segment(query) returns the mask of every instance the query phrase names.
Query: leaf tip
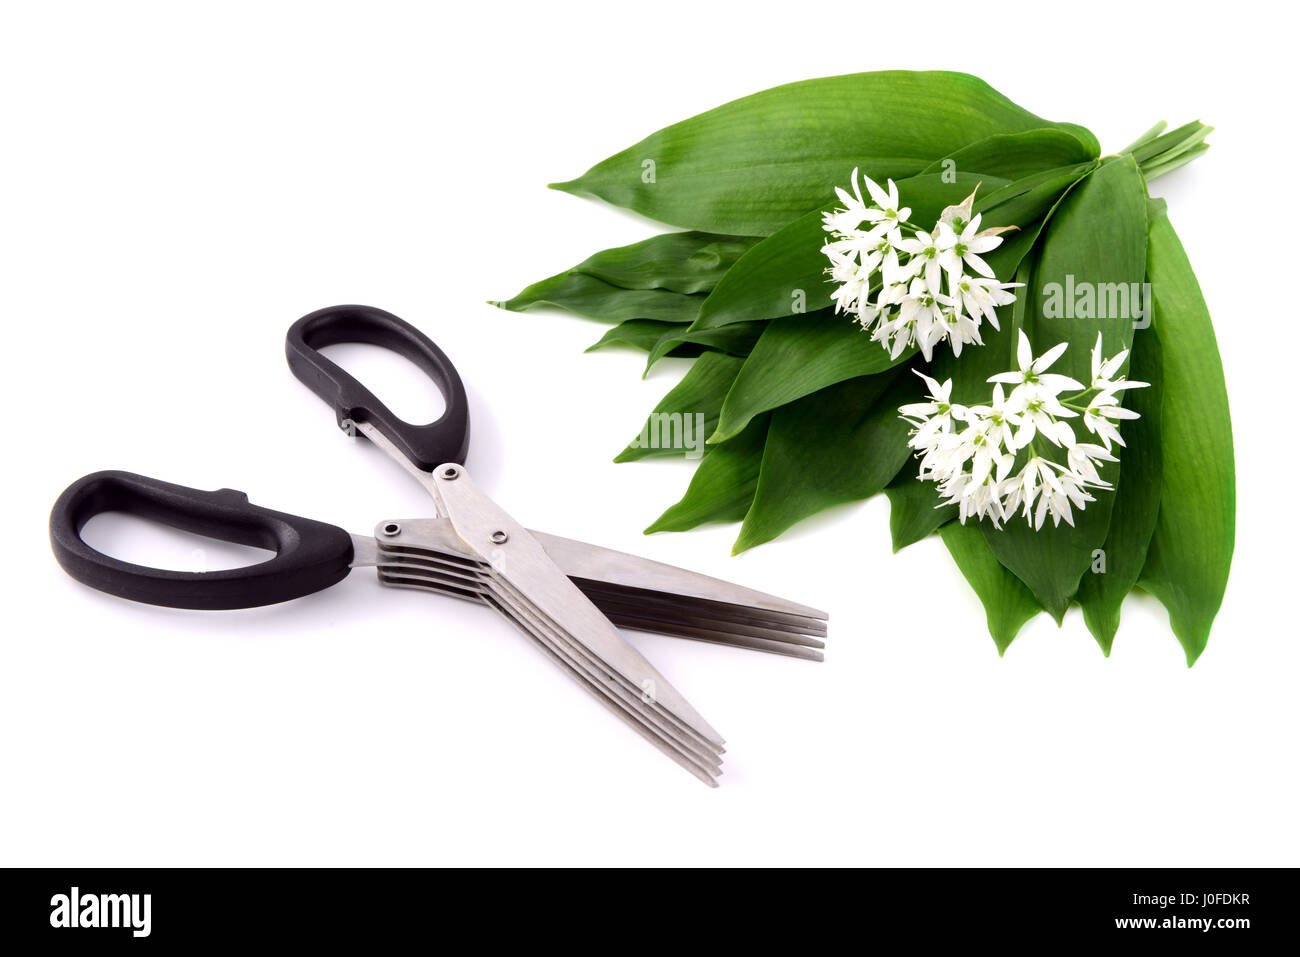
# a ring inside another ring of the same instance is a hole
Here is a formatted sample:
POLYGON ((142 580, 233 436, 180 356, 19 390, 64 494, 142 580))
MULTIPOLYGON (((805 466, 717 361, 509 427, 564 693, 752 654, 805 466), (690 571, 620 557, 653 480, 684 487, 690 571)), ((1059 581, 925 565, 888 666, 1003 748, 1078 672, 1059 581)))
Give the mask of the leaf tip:
POLYGON ((1208 643, 1211 621, 1188 622, 1184 617, 1176 615, 1171 612, 1170 617, 1171 626, 1175 636, 1184 650, 1188 667, 1192 667, 1203 653, 1208 643))

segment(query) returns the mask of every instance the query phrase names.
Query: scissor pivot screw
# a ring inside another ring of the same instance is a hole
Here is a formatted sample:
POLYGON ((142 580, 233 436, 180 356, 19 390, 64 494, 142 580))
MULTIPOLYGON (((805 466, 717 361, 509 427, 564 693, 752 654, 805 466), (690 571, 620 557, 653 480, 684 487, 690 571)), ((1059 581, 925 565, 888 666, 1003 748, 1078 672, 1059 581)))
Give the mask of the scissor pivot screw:
POLYGON ((453 480, 457 478, 459 474, 459 470, 453 466, 450 466, 442 470, 441 477, 446 480, 453 480))
POLYGON ((384 535, 389 537, 396 536, 401 533, 401 526, 395 522, 389 522, 384 525, 381 530, 384 535))
POLYGON ((508 534, 502 530, 498 530, 491 533, 490 538, 491 542, 498 545, 506 543, 508 540, 508 534))

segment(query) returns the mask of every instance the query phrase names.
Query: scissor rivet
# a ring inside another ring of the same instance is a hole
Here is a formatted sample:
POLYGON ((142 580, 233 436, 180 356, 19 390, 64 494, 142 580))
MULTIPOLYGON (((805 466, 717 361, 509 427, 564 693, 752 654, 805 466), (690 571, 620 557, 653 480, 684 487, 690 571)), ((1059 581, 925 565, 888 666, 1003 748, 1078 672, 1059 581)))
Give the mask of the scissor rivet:
POLYGON ((499 545, 506 543, 508 539, 508 534, 502 530, 498 530, 491 533, 490 538, 491 542, 499 545))
POLYGON ((449 466, 442 471, 441 475, 446 480, 453 480, 457 478, 459 473, 457 469, 454 467, 449 466))
POLYGON ((399 534, 401 530, 399 523, 391 522, 384 525, 382 529, 382 533, 387 536, 395 536, 399 534))

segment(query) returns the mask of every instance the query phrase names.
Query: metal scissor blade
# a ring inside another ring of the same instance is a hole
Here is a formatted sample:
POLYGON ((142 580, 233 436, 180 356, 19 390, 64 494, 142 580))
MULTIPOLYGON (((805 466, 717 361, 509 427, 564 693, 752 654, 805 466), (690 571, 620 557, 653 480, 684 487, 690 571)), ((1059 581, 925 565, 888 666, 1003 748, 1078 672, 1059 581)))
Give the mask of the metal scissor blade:
POLYGON ((827 620, 826 612, 736 584, 630 554, 534 530, 533 535, 541 544, 551 559, 571 577, 586 579, 620 588, 657 592, 669 595, 759 610, 800 619, 827 620))
MULTIPOLYGON (((710 618, 696 614, 681 602, 656 601, 643 598, 628 599, 617 594, 607 594, 587 580, 577 580, 576 584, 610 621, 621 628, 644 631, 757 650, 817 661, 822 660, 822 641, 814 637, 766 626, 762 623, 710 618)), ((390 584, 413 582, 481 589, 481 572, 448 556, 440 556, 435 553, 394 552, 379 568, 381 580, 390 584)))
POLYGON ((638 691, 649 708, 661 709, 718 750, 724 743, 721 736, 644 657, 625 641, 614 626, 553 561, 538 540, 478 489, 461 466, 440 468, 432 475, 441 513, 449 518, 457 536, 491 568, 493 576, 508 585, 511 591, 520 595, 561 633, 569 637, 609 671, 638 691))
POLYGON ((793 623, 785 617, 732 606, 673 596, 658 592, 618 588, 586 579, 572 579, 608 616, 613 607, 662 618, 666 617, 706 627, 721 626, 765 634, 771 637, 820 648, 825 646, 821 638, 825 635, 824 622, 805 620, 793 623))
MULTIPOLYGON (((702 637, 693 631, 700 628, 725 637, 704 639, 785 654, 787 644, 822 649, 827 620, 795 613, 805 606, 671 566, 592 545, 532 531, 547 553, 601 611, 618 625, 630 612, 640 618, 653 618, 667 626, 650 629, 682 637, 702 637), (650 585, 674 583, 682 592, 645 587, 635 576, 643 571, 650 576, 650 585), (769 607, 716 600, 712 594, 734 599, 751 596, 769 607), (771 639, 777 644, 727 640, 727 635, 771 639)), ((380 558, 360 559, 353 564, 436 563, 446 569, 477 577, 481 564, 475 553, 459 539, 448 518, 404 520, 398 526, 406 531, 400 540, 385 540, 380 558)), ((795 656, 820 660, 821 656, 795 651, 795 656)))
POLYGON ((521 604, 501 599, 488 582, 472 583, 461 578, 445 578, 432 576, 425 570, 410 574, 404 569, 387 566, 380 569, 381 580, 391 586, 418 588, 486 604, 519 628, 542 652, 603 704, 669 757, 706 783, 716 787, 715 779, 720 773, 720 753, 699 739, 686 735, 666 722, 634 694, 609 679, 609 675, 576 652, 571 643, 521 604))

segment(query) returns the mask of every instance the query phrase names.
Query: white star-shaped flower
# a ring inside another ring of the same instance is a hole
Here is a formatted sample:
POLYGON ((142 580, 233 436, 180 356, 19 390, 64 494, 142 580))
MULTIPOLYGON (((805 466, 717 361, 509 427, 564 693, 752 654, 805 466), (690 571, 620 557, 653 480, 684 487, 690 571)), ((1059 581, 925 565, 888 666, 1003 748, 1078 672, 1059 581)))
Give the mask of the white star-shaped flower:
POLYGON ((940 265, 950 273, 960 275, 963 270, 963 263, 983 277, 994 278, 994 271, 980 255, 999 247, 1003 241, 999 234, 1006 231, 1012 227, 998 227, 980 231, 981 215, 977 214, 957 233, 953 226, 941 222, 953 235, 952 240, 940 253, 940 265))
POLYGON ((989 378, 988 382, 999 382, 1017 385, 1033 385, 1054 397, 1066 389, 1082 391, 1083 385, 1070 377, 1046 372, 1067 349, 1069 343, 1061 342, 1036 359, 1027 336, 1022 329, 1019 333, 1017 353, 1018 371, 1001 373, 989 378))

